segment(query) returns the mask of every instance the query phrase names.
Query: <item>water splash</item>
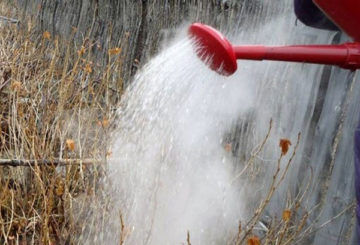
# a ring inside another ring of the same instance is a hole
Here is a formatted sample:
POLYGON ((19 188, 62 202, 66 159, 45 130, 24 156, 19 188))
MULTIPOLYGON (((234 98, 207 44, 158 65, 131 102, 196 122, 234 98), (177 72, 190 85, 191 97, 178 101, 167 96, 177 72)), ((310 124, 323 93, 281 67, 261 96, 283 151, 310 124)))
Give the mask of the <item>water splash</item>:
POLYGON ((129 238, 131 244, 145 243, 152 244, 175 244, 185 240, 187 231, 191 231, 193 243, 208 244, 215 240, 224 241, 227 232, 236 232, 242 208, 241 196, 231 182, 233 171, 232 156, 224 148, 223 136, 240 115, 250 108, 253 98, 245 76, 240 79, 236 77, 226 79, 209 70, 195 55, 190 40, 182 37, 148 64, 136 78, 133 85, 126 94, 119 116, 119 137, 115 142, 114 157, 111 165, 116 172, 116 184, 119 188, 120 205, 127 224, 131 226, 132 232, 129 238))

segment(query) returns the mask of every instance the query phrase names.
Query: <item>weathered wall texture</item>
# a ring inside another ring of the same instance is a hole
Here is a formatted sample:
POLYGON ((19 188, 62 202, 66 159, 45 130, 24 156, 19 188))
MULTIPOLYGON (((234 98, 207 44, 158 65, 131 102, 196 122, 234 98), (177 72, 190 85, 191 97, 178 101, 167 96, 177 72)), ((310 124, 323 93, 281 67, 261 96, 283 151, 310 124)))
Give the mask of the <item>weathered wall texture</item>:
POLYGON ((42 0, 17 0, 17 4, 38 19, 41 29, 50 31, 67 37, 71 32, 73 27, 77 28, 77 40, 80 40, 90 32, 90 36, 95 40, 107 46, 109 37, 112 45, 123 47, 125 56, 124 65, 124 74, 125 78, 131 77, 137 69, 138 65, 133 62, 138 59, 142 63, 149 57, 155 53, 161 40, 168 37, 171 33, 172 29, 185 21, 201 21, 223 29, 227 30, 229 26, 238 25, 241 19, 245 17, 244 13, 254 13, 249 16, 260 16, 256 13, 263 10, 257 1, 237 1, 199 0, 153 0, 151 1, 141 0, 56 0, 52 1, 42 0))

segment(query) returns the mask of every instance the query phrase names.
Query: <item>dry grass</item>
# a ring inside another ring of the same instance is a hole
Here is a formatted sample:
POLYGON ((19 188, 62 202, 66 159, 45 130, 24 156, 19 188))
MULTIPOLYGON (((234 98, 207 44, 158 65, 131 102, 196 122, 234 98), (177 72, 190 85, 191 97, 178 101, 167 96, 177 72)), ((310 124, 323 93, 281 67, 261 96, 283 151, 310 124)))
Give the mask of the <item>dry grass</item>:
POLYGON ((71 37, 68 41, 61 40, 48 32, 38 33, 30 21, 19 25, 6 23, 0 27, 0 156, 2 163, 0 169, 0 244, 48 244, 101 243, 101 239, 106 239, 99 235, 104 230, 108 215, 109 198, 102 182, 106 173, 106 159, 111 153, 107 144, 112 125, 112 110, 122 92, 111 87, 122 88, 122 82, 118 73, 121 62, 121 49, 115 47, 108 52, 109 57, 107 65, 98 64, 92 54, 103 47, 84 37, 83 45, 77 46, 71 37), (24 166, 13 168, 10 162, 24 166))

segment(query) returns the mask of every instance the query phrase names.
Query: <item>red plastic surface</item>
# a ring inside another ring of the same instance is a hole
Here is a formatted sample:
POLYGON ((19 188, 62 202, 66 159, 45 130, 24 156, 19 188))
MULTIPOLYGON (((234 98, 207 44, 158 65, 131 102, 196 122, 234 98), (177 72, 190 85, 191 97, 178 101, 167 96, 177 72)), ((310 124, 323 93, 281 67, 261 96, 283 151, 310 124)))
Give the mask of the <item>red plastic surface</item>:
POLYGON ((360 42, 360 0, 313 0, 323 11, 326 15, 344 31, 356 41, 360 42))
POLYGON ((339 45, 304 45, 282 46, 235 46, 234 48, 235 54, 237 59, 264 60, 272 60, 294 62, 335 65, 339 66, 343 68, 355 70, 360 68, 360 43, 347 43, 339 45))
POLYGON ((236 59, 261 60, 271 60, 295 62, 336 65, 350 70, 360 69, 360 43, 347 43, 339 45, 304 45, 282 46, 232 46, 226 38, 216 30, 206 25, 195 23, 189 28, 189 34, 198 41, 198 47, 197 54, 202 60, 208 62, 210 57, 209 67, 223 75, 232 75, 237 69, 236 59))
POLYGON ((194 38, 197 42, 198 46, 197 53, 200 58, 205 62, 207 62, 212 69, 223 75, 230 75, 234 73, 237 69, 237 65, 236 58, 234 53, 233 48, 229 41, 220 33, 215 29, 209 26, 198 23, 195 23, 190 26, 189 31, 190 36, 194 38))

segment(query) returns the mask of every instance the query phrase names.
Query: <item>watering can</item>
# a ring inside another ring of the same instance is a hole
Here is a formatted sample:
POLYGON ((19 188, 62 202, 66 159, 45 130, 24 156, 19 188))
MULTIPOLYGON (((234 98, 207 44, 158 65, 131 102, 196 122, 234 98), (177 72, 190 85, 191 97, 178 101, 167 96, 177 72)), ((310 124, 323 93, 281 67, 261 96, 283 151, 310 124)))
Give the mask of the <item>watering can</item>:
POLYGON ((360 26, 360 0, 314 0, 314 2, 336 25, 350 36, 355 41, 337 45, 302 45, 280 46, 263 46, 259 45, 233 46, 222 34, 212 27, 199 23, 192 24, 189 29, 189 35, 197 40, 199 45, 197 50, 197 55, 213 69, 222 75, 228 76, 233 74, 237 69, 237 59, 256 60, 269 60, 295 62, 334 65, 347 69, 353 70, 360 69, 360 26))

